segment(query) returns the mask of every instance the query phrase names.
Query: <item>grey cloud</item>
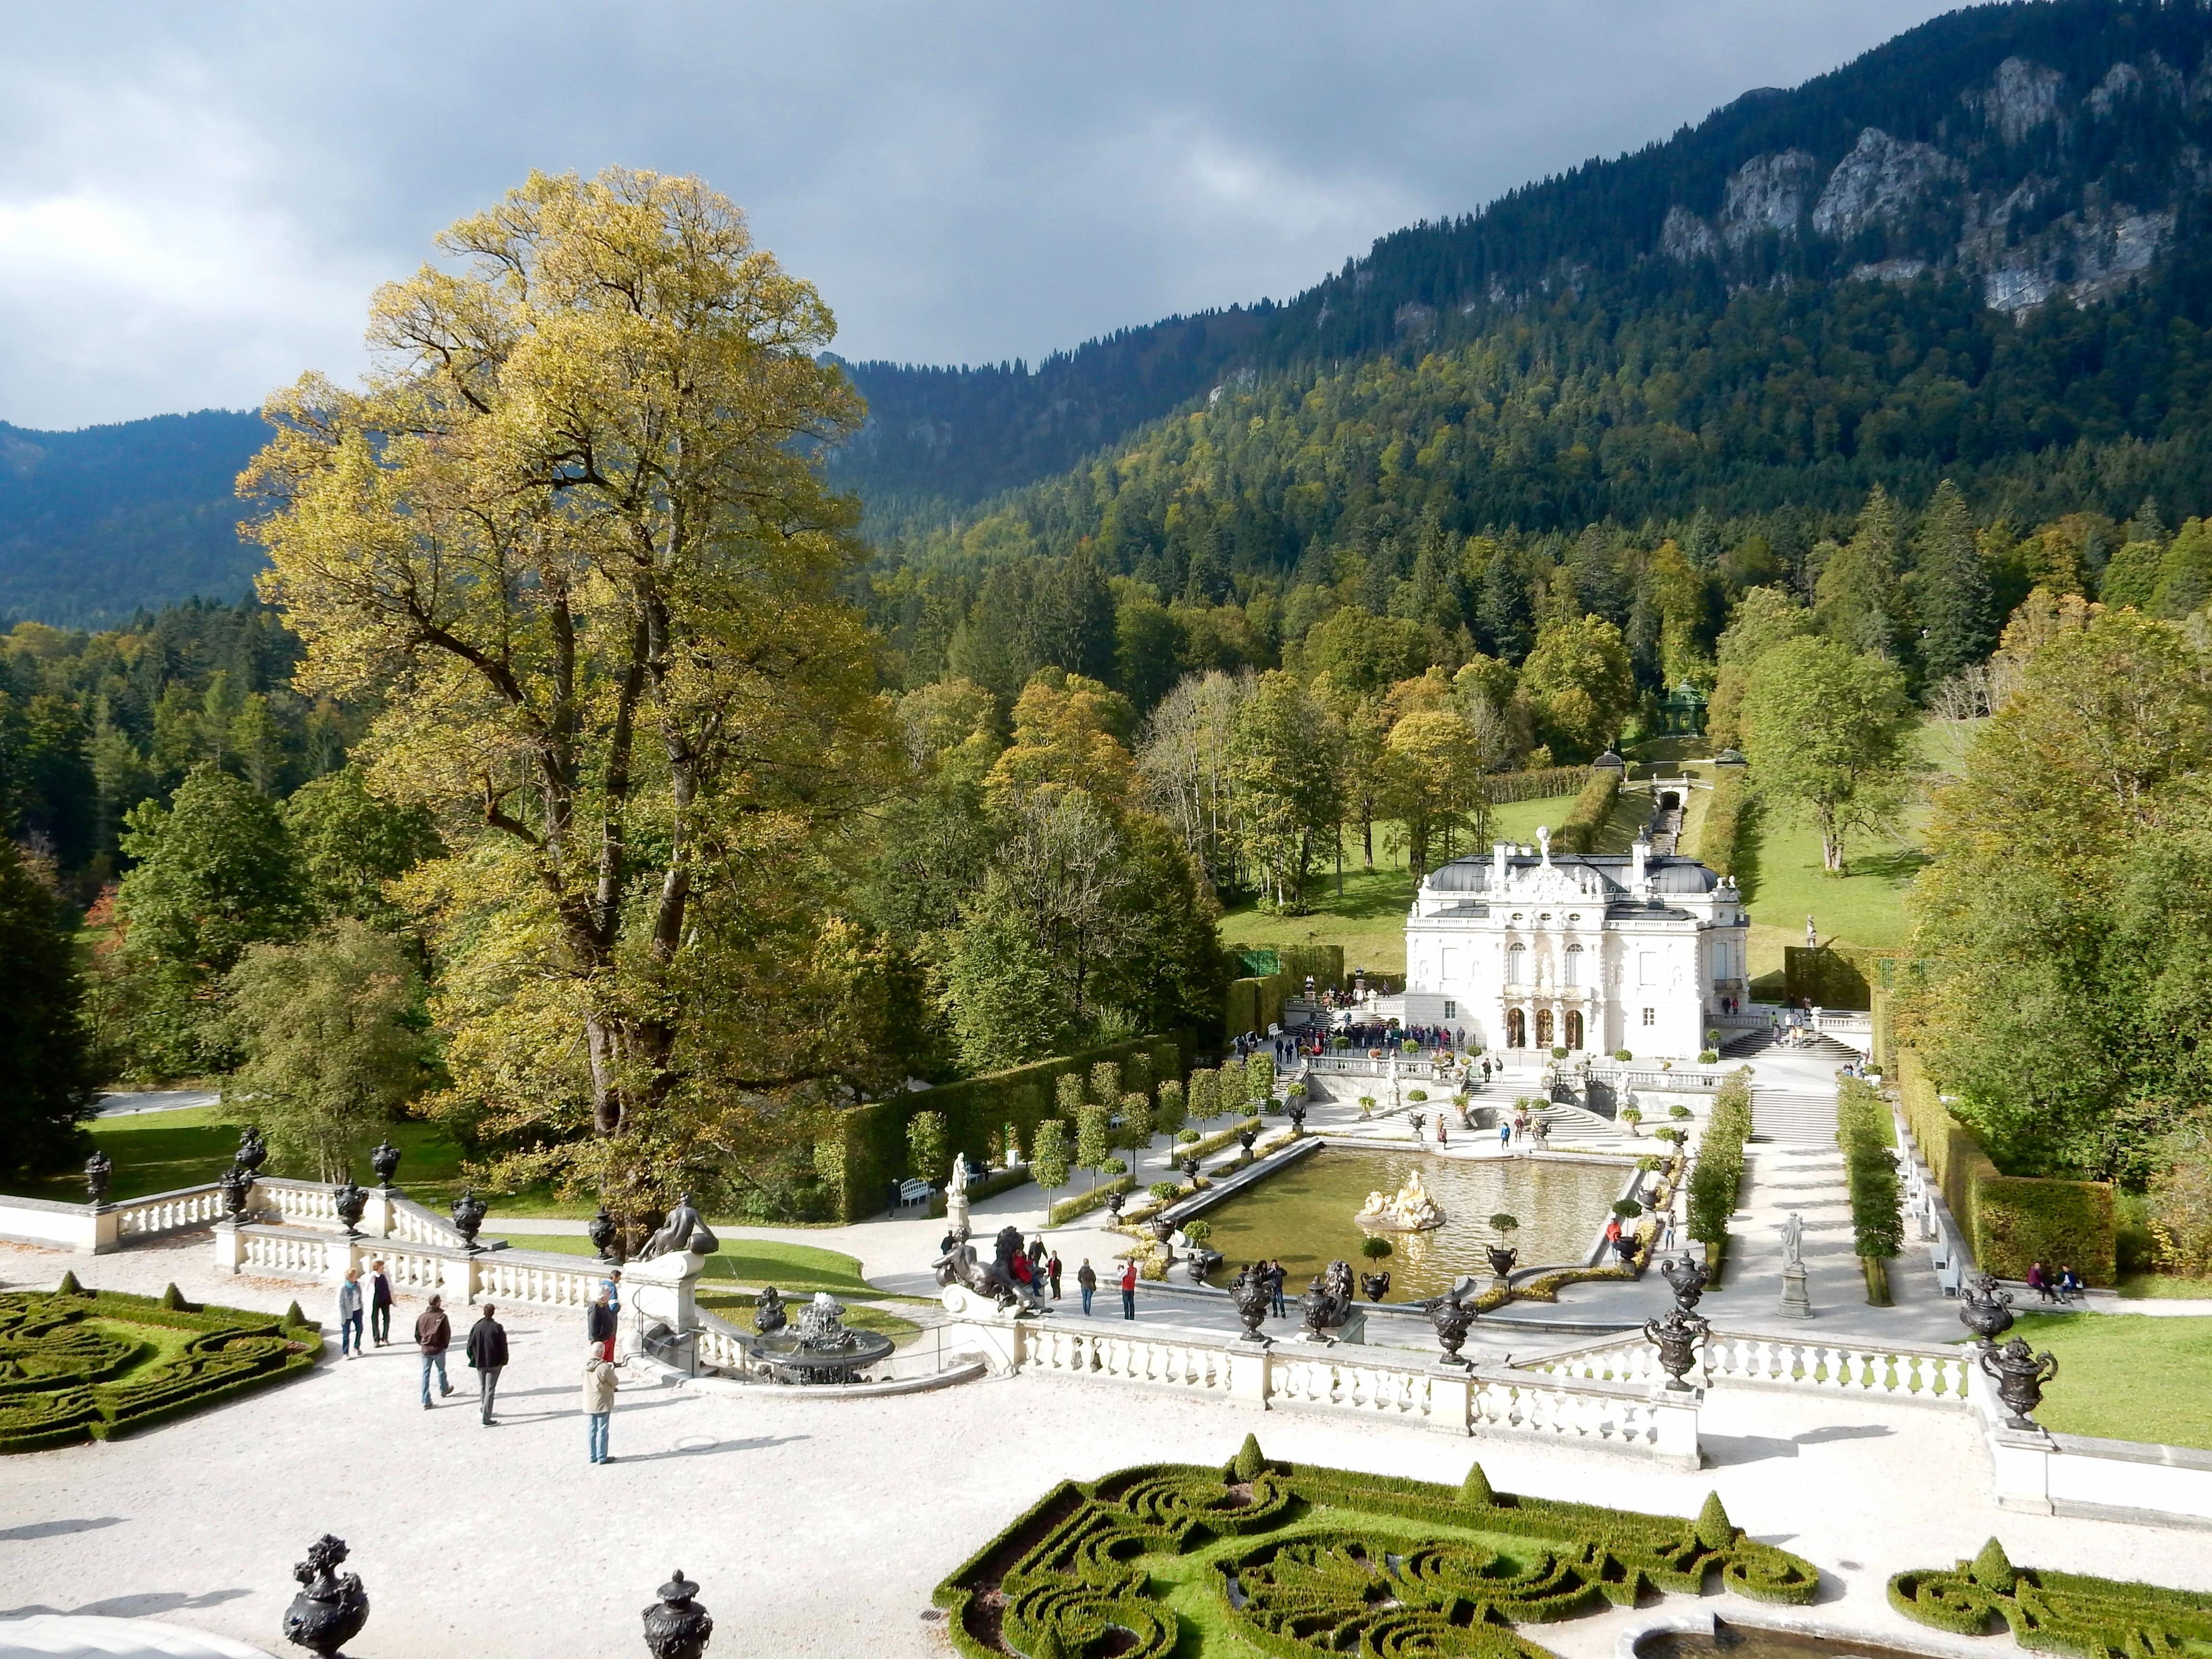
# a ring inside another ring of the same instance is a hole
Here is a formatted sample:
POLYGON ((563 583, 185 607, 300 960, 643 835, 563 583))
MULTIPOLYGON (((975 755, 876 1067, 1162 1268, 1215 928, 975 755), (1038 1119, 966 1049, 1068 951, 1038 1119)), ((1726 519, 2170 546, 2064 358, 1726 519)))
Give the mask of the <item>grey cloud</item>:
POLYGON ((748 209, 760 240, 822 289, 840 318, 846 355, 945 362, 1030 356, 1169 313, 1295 292, 1400 223, 1472 209, 1526 179, 1661 137, 1753 85, 1795 83, 1942 9, 1922 0, 1551 0, 1551 3, 1180 4, 432 5, 411 1, 371 8, 82 4, 17 19, 0 76, 0 419, 62 427, 179 408, 245 405, 306 367, 354 374, 368 289, 426 258, 433 232, 538 168, 592 171, 610 163, 699 173, 748 209))

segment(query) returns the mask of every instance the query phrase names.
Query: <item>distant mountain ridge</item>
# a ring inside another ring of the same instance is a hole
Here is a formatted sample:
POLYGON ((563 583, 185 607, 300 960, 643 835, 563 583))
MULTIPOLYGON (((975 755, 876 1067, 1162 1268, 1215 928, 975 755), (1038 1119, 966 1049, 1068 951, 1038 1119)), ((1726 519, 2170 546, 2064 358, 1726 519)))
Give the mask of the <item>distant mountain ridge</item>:
MULTIPOLYGON (((1457 424, 1581 375, 1579 423, 1518 478, 1491 458, 1462 462, 1452 501, 1468 524, 1689 512, 1729 488, 1740 511, 1802 497, 1833 508, 1887 455, 1893 486, 1922 490, 1945 471, 2001 471, 2004 458, 2087 442, 2137 446, 2108 482, 2113 497, 2148 488, 2185 510, 2212 511, 2212 441, 2200 441, 2199 347, 2212 325, 2212 15, 2195 5, 2041 0, 1948 13, 1794 89, 1758 88, 1647 149, 1522 186, 1472 214, 1398 230, 1295 298, 1133 326, 1040 362, 941 369, 866 361, 847 366, 872 410, 866 427, 830 459, 833 478, 863 497, 872 536, 942 526, 1006 493, 1066 477, 1179 411, 1227 410, 1258 386, 1278 412, 1323 378, 1370 362, 1412 368, 1484 342, 1484 372, 1427 398, 1419 421, 1457 424), (1746 356, 1847 349, 1857 358, 1850 386, 1808 373, 1794 390, 1746 356), (2100 319, 2024 349, 2015 323, 2058 316, 2090 305, 2100 319), (1633 397, 1605 389, 1633 371, 1633 397), (1726 374, 1703 368, 1734 349, 1726 374)), ((255 416, 209 411, 60 434, 0 428, 0 613, 93 626, 174 597, 242 593, 260 555, 236 541, 230 478, 262 440, 255 416)))

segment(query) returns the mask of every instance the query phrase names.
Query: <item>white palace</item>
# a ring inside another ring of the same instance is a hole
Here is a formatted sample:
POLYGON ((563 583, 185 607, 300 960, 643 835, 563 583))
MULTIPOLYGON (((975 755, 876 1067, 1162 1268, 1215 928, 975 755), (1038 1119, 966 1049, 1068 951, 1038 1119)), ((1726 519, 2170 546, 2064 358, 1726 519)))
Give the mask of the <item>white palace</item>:
POLYGON ((1419 889, 1407 923, 1407 975, 1402 1016, 1410 1023, 1449 1025, 1487 1049, 1630 1050, 1638 1057, 1693 1057, 1725 1000, 1746 1000, 1747 918, 1735 881, 1687 857, 1656 855, 1641 836, 1628 854, 1551 855, 1546 830, 1535 848, 1497 842, 1489 858, 1456 859, 1426 876, 1419 889))

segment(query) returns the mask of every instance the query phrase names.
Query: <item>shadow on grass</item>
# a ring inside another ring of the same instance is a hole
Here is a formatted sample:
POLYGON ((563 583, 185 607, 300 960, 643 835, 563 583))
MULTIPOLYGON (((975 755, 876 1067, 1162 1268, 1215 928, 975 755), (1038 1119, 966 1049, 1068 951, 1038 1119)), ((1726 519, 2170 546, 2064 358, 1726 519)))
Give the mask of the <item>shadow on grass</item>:
POLYGON ((1764 848, 1764 811, 1747 801, 1740 814, 1733 873, 1746 906, 1757 899, 1760 887, 1764 848))
POLYGON ((1918 848, 1904 847, 1881 853, 1869 854, 1847 859, 1846 878, 1869 877, 1893 883, 1907 882, 1933 860, 1918 848))

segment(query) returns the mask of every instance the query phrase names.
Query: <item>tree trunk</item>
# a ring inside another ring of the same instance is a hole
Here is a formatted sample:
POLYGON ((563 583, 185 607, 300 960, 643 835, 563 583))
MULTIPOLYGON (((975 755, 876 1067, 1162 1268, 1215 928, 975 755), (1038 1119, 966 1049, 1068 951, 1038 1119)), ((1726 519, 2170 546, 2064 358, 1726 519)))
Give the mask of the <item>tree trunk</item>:
POLYGON ((1886 1261, 1879 1257, 1861 1257, 1861 1261, 1865 1284, 1867 1305, 1885 1308, 1893 1305, 1886 1261))

